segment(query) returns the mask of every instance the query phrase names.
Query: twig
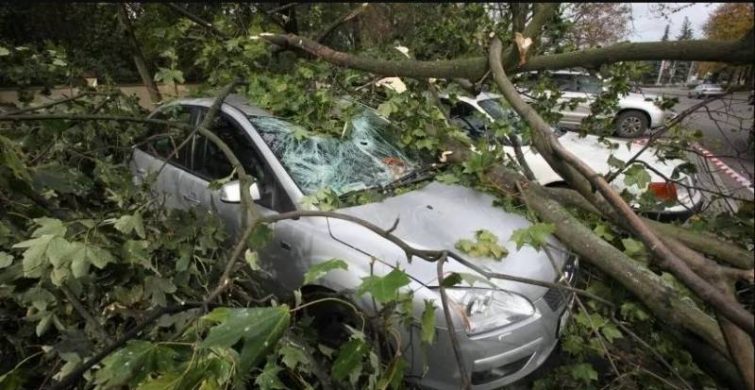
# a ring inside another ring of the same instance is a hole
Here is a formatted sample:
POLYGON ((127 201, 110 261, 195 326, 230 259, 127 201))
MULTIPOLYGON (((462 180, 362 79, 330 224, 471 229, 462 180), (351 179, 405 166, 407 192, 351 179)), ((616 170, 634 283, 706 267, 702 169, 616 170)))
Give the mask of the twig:
POLYGON ((174 10, 178 12, 193 22, 209 30, 215 34, 222 38, 228 38, 226 34, 217 29, 212 23, 205 21, 205 20, 184 8, 173 3, 167 2, 165 5, 174 10))
POLYGON ((53 101, 40 105, 36 106, 32 106, 17 110, 12 112, 0 113, 0 117, 3 117, 17 115, 24 113, 38 110, 45 109, 58 105, 66 103, 77 100, 84 97, 89 96, 93 94, 92 92, 85 92, 80 94, 53 101))
POLYGON ((457 338, 455 328, 448 304, 448 298, 444 286, 442 285, 443 275, 443 265, 447 259, 445 251, 437 262, 437 273, 439 289, 442 304, 448 332, 454 354, 462 382, 462 388, 467 390, 471 388, 471 379, 468 374, 465 366, 458 339, 457 338))
POLYGON ((60 120, 85 121, 116 121, 155 124, 171 126, 176 128, 191 129, 191 126, 181 122, 173 121, 168 121, 135 117, 111 115, 67 114, 43 114, 39 115, 18 115, 0 116, 0 122, 5 121, 37 121, 60 120))
POLYGON ((84 320, 92 326, 99 335, 100 341, 105 342, 112 342, 112 340, 103 327, 86 309, 67 285, 63 284, 60 289, 74 308, 84 320))

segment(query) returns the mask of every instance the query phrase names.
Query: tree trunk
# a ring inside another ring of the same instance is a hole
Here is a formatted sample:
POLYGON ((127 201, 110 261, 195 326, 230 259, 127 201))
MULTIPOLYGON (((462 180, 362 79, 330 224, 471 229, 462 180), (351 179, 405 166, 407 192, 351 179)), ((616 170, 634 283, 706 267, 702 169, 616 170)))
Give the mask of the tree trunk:
POLYGON ((142 80, 150 96, 152 103, 156 103, 162 100, 160 93, 152 77, 152 73, 150 70, 135 36, 128 14, 128 10, 125 3, 118 4, 118 19, 130 44, 135 65, 142 80))

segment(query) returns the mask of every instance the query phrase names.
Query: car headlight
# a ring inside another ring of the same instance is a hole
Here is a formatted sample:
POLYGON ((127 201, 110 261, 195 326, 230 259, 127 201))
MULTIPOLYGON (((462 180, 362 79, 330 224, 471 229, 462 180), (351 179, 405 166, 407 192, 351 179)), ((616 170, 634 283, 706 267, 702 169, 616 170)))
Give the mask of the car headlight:
POLYGON ((462 314, 469 336, 522 321, 534 315, 535 309, 532 303, 524 297, 511 292, 490 289, 468 288, 446 288, 446 292, 449 299, 449 305, 456 309, 462 314))

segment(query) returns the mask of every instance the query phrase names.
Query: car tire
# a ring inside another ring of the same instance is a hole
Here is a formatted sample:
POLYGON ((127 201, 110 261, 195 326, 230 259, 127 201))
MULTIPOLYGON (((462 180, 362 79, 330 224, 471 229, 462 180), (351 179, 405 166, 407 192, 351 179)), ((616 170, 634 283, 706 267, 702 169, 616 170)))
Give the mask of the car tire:
POLYGON ((646 115, 642 112, 633 110, 623 112, 618 115, 615 121, 615 135, 626 138, 635 138, 643 136, 649 128, 649 121, 646 115))

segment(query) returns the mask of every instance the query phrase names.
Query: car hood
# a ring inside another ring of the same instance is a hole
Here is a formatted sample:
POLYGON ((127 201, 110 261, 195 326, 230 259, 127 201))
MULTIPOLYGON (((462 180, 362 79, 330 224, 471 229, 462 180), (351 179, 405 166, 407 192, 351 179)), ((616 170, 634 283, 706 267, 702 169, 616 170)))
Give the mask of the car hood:
MULTIPOLYGON (((612 149, 607 146, 605 141, 601 142, 599 137, 592 135, 581 136, 575 132, 568 132, 558 139, 568 150, 581 158, 595 171, 600 174, 606 174, 615 169, 608 164, 608 160, 611 153, 616 158, 626 162, 642 149, 646 141, 644 139, 632 140, 605 137, 605 140, 618 145, 617 149, 612 149)), ((653 168, 665 177, 671 177, 674 169, 685 161, 678 159, 667 159, 662 161, 657 155, 659 151, 651 146, 644 151, 637 160, 653 168)), ((662 177, 651 170, 647 170, 651 177, 651 181, 665 181, 662 177)), ((624 188, 623 179, 623 174, 614 180, 613 184, 618 188, 624 188)), ((627 189, 633 193, 642 192, 634 186, 627 189)), ((680 172, 679 176, 682 180, 686 175, 680 172)))
MULTIPOLYGON (((505 211, 501 208, 493 206, 494 197, 466 187, 432 182, 423 188, 377 202, 338 210, 340 212, 364 219, 384 228, 394 225, 395 220, 400 220, 392 233, 416 248, 453 251, 487 271, 551 282, 557 279, 557 274, 546 253, 526 246, 518 250, 510 238, 514 231, 532 225, 522 216, 505 211), (485 229, 496 235, 500 244, 510 252, 500 261, 490 258, 473 257, 455 249, 456 242, 461 239, 470 239, 474 241, 475 231, 485 229)), ((438 286, 437 264, 416 258, 409 262, 405 260, 399 264, 412 278, 428 286, 438 286)), ((537 299, 545 293, 546 288, 496 279, 491 281, 498 287, 523 294, 531 299, 537 299)), ((560 270, 567 256, 562 245, 552 236, 549 241, 560 250, 551 250, 556 265, 560 270)), ((476 273, 468 267, 450 258, 443 270, 447 274, 451 272, 476 273)))

